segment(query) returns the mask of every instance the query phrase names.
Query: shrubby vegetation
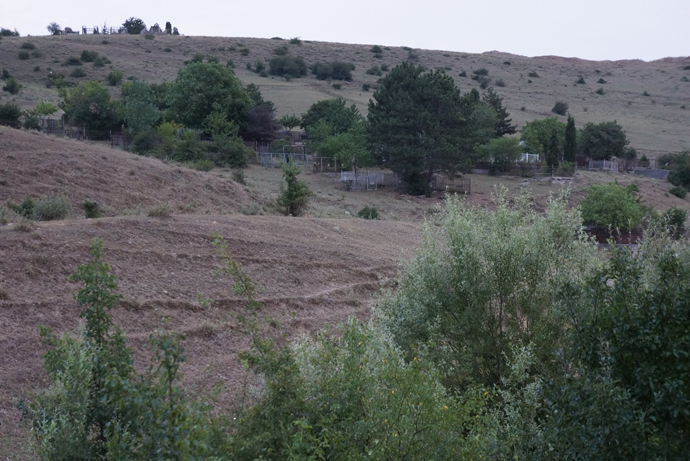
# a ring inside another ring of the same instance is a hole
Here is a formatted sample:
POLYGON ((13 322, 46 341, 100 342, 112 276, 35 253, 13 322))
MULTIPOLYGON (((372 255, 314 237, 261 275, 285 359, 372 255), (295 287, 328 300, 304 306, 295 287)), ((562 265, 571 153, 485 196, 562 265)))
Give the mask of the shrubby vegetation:
POLYGON ((626 138, 625 133, 620 125, 619 126, 615 121, 596 124, 588 122, 582 130, 581 141, 581 149, 583 154, 595 160, 610 160, 611 157, 624 157, 625 153, 625 149, 629 142, 626 138))
POLYGON ((329 80, 327 79, 337 80, 352 81, 352 72, 355 68, 355 64, 347 62, 334 61, 332 62, 318 62, 313 64, 310 68, 311 72, 320 80, 329 80))
POLYGON ((287 79, 298 78, 307 75, 307 67, 306 63, 302 57, 295 57, 287 54, 285 55, 280 55, 270 58, 268 74, 283 77, 287 79))
POLYGON ((608 227, 618 230, 629 230, 640 222, 643 216, 643 212, 635 197, 634 191, 616 183, 608 184, 591 184, 584 198, 579 204, 583 219, 585 223, 608 227))

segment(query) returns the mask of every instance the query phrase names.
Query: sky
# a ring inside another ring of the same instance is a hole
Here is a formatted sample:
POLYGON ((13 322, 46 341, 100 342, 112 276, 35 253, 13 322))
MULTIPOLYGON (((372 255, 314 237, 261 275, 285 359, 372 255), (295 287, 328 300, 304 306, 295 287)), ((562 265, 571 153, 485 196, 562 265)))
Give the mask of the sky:
POLYGON ((325 0, 296 0, 291 2, 275 0, 246 0, 242 2, 227 2, 207 0, 151 2, 144 0, 122 0, 115 2, 95 2, 91 0, 62 0, 58 2, 43 0, 2 0, 0 6, 0 26, 18 30, 22 36, 47 34, 46 26, 52 22, 78 30, 83 26, 121 25, 128 17, 140 17, 149 26, 157 22, 163 27, 168 20, 184 35, 272 38, 277 36, 284 38, 300 37, 304 40, 395 46, 474 53, 496 50, 524 56, 554 55, 592 60, 639 59, 649 61, 666 57, 690 57, 690 0, 475 0, 470 2, 465 0, 351 0, 338 2, 325 0))

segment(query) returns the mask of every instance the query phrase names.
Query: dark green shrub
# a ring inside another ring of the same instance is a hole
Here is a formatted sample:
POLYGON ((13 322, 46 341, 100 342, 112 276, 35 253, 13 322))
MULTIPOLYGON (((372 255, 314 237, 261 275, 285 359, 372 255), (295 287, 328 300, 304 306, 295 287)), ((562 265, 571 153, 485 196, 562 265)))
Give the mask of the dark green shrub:
POLYGON ((578 84, 586 84, 586 83, 583 77, 581 75, 575 83, 578 84))
POLYGON ((676 207, 672 207, 663 214, 661 218, 672 236, 677 239, 683 236, 686 231, 685 224, 688 214, 687 210, 681 209, 676 207))
POLYGON ((156 37, 152 34, 145 34, 145 36, 144 36, 146 40, 154 40, 155 38, 156 37))
POLYGON ((489 72, 488 70, 484 68, 479 68, 481 69, 474 70, 473 73, 474 75, 479 76, 485 76, 489 74, 489 72))
POLYGON ((116 86, 121 83, 122 80, 124 75, 122 71, 118 70, 112 70, 106 77, 108 83, 112 86, 116 86))
POLYGON ((212 170, 215 166, 214 162, 210 160, 206 159, 201 159, 194 162, 189 162, 189 167, 195 170, 207 172, 212 170))
POLYGON ((215 165, 220 166, 238 168, 245 167, 249 158, 254 155, 254 151, 246 147, 242 139, 236 136, 232 136, 221 134, 214 134, 213 141, 208 148, 207 158, 212 161, 215 165))
POLYGON ((21 49, 32 50, 36 49, 36 45, 30 42, 24 42, 20 47, 21 49))
POLYGON ((66 85, 65 79, 65 75, 61 73, 56 73, 50 72, 48 75, 48 80, 45 87, 50 88, 54 85, 57 89, 62 88, 66 85))
POLYGON ((89 50, 83 50, 80 56, 80 60, 83 62, 93 62, 99 55, 99 53, 95 51, 89 50))
POLYGON ((42 57, 42 53, 38 50, 34 50, 31 52, 31 56, 34 58, 37 58, 42 57))
POLYGON ((102 216, 102 212, 99 204, 96 202, 89 199, 85 199, 82 203, 82 207, 85 213, 85 217, 89 219, 93 219, 98 218, 102 216))
POLYGON ((18 94, 21 89, 22 89, 22 85, 14 78, 10 78, 8 79, 7 79, 5 84, 2 89, 2 90, 14 95, 18 94))
POLYGON ((279 206, 283 208, 284 214, 292 216, 301 216, 306 208, 309 199, 313 194, 306 183, 296 177, 302 172, 298 166, 291 163, 284 163, 282 167, 285 184, 280 183, 280 194, 276 201, 279 206))
POLYGON ((346 62, 334 61, 332 62, 317 62, 311 66, 311 72, 320 80, 325 80, 329 79, 336 80, 352 81, 352 72, 355 68, 355 64, 346 62))
POLYGON ((0 79, 5 80, 11 78, 11 74, 5 69, 3 69, 1 74, 0 79))
POLYGON ((686 197, 687 193, 687 190, 682 186, 675 186, 669 190, 669 193, 678 197, 682 199, 686 197))
POLYGON ((342 84, 340 83, 333 83, 332 86, 334 89, 338 90, 342 89, 342 84))
POLYGON ((219 63, 220 61, 219 57, 210 55, 206 57, 207 64, 208 63, 219 63))
POLYGON ((40 66, 34 66, 33 71, 35 72, 39 72, 41 70, 40 66))
POLYGON ((21 204, 17 205, 12 203, 8 203, 9 208, 13 211, 18 215, 24 218, 31 219, 33 216, 34 204, 34 200, 30 198, 26 198, 21 204))
POLYGON ((528 77, 535 78, 540 78, 540 77, 536 71, 531 71, 528 73, 528 77))
POLYGON ((170 159, 181 162, 192 162, 204 159, 205 157, 206 149, 199 139, 199 132, 189 130, 182 133, 179 140, 176 144, 170 159))
POLYGON ((289 44, 294 45, 302 46, 302 42, 299 37, 294 37, 289 40, 289 44))
POLYGON ((358 217, 369 220, 376 220, 380 219, 378 211, 375 207, 366 207, 362 209, 357 213, 358 217))
POLYGON ((381 54, 383 51, 382 47, 378 45, 375 45, 371 47, 370 51, 373 53, 381 54))
POLYGON ((602 78, 601 78, 596 82, 599 84, 604 84, 608 83, 607 81, 602 78))
POLYGON ((250 50, 248 48, 244 47, 239 49, 240 53, 243 56, 248 56, 250 52, 250 50))
POLYGON ((367 83, 363 83, 365 84, 362 84, 362 91, 368 92, 370 90, 371 86, 371 85, 367 83))
POLYGON ((380 76, 383 74, 378 66, 373 66, 365 71, 366 74, 369 75, 380 76))
POLYGON ((681 79, 681 81, 686 82, 690 82, 690 78, 689 80, 687 76, 683 76, 681 79))
POLYGON ((205 55, 202 53, 195 53, 191 60, 189 61, 192 63, 200 63, 204 61, 205 55))
POLYGON ((24 115, 23 128, 28 129, 38 130, 41 128, 40 121, 40 117, 38 113, 34 110, 24 111, 24 115))
POLYGON ((276 56, 270 59, 268 74, 288 78, 298 78, 307 74, 307 65, 302 57, 296 57, 289 55, 284 56, 276 56))
POLYGON ((0 37, 5 36, 18 36, 20 35, 16 29, 13 31, 9 29, 3 28, 5 27, 0 27, 0 37))
POLYGON ((63 65, 68 66, 78 66, 82 65, 82 61, 79 57, 71 56, 66 59, 63 63, 63 65))
POLYGON ((505 87, 505 83, 504 80, 499 78, 494 83, 495 86, 500 87, 505 87))
POLYGON ((156 150, 162 141, 161 135, 154 129, 150 129, 140 133, 135 136, 132 141, 131 148, 133 152, 142 155, 149 154, 156 150))
POLYGON ((604 95, 605 93, 603 88, 600 88, 596 90, 595 93, 600 95, 604 95))
POLYGON ((163 51, 165 52, 169 52, 173 51, 171 49, 166 47, 163 51))
POLYGON ((645 96, 649 97, 650 95, 650 93, 649 92, 645 90, 642 94, 644 96, 645 96))
POLYGON ((559 115, 566 115, 566 114, 568 110, 568 104, 564 102, 559 101, 555 103, 555 104, 551 111, 559 115))
POLYGON ((111 62, 108 58, 98 55, 93 61, 93 67, 97 68, 101 68, 105 66, 106 64, 110 64, 111 62))
POLYGON ((29 52, 25 50, 20 50, 18 53, 18 58, 21 60, 26 60, 30 59, 31 56, 29 52))
POLYGON ((285 56, 289 54, 289 50, 287 46, 285 45, 281 45, 281 46, 274 49, 274 54, 278 56, 285 56))
POLYGON ((20 108, 15 104, 10 102, 0 106, 0 125, 8 126, 16 128, 20 128, 20 117, 22 116, 22 112, 20 108))
POLYGON ((43 221, 60 220, 65 218, 68 216, 70 209, 70 202, 67 197, 59 196, 48 196, 37 199, 34 204, 32 216, 32 219, 36 221, 43 221))
POLYGON ((467 72, 463 70, 464 71, 462 71, 458 74, 460 78, 461 77, 467 77, 467 72))
POLYGON ((83 68, 79 67, 77 68, 75 68, 70 74, 71 77, 76 78, 81 78, 86 77, 86 74, 83 68))
POLYGON ((389 70, 389 66, 386 64, 382 64, 380 67, 381 71, 383 72, 387 72, 389 70))

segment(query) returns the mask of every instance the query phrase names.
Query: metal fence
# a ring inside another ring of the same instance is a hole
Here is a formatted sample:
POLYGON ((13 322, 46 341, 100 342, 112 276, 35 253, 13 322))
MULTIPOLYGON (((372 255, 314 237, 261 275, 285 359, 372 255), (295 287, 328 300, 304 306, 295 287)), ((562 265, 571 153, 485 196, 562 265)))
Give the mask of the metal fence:
POLYGON ((442 176, 435 176, 432 180, 430 186, 431 189, 437 191, 446 191, 452 193, 456 193, 471 194, 471 182, 470 178, 463 177, 461 178, 449 178, 442 176))
POLYGON ((281 163, 293 163, 299 166, 309 166, 309 155, 296 153, 282 153, 284 152, 276 153, 263 153, 259 152, 258 155, 261 165, 266 166, 277 166, 281 163))
POLYGON ((355 191, 377 190, 379 186, 384 186, 385 176, 383 172, 348 172, 342 171, 340 177, 340 181, 345 183, 346 190, 355 191))
POLYGON ((618 172, 618 163, 610 161, 603 160, 601 161, 589 161, 588 168, 590 170, 607 171, 611 171, 618 172))

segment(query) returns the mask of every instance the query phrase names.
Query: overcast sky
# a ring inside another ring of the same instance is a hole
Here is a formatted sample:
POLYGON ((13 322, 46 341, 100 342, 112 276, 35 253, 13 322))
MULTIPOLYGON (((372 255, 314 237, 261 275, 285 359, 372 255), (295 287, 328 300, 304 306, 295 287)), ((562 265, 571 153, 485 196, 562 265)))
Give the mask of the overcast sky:
POLYGON ((240 2, 202 0, 153 2, 126 0, 105 3, 88 0, 0 0, 0 26, 18 30, 22 36, 47 34, 46 27, 51 21, 77 30, 82 26, 120 25, 130 16, 140 17, 149 26, 157 22, 162 26, 169 20, 182 34, 239 37, 300 37, 305 40, 385 45, 477 53, 495 50, 528 56, 552 55, 597 60, 642 59, 647 61, 667 57, 690 56, 690 0, 476 0, 472 1, 444 0, 399 0, 395 1, 367 0, 332 1, 324 0, 285 1, 271 0, 247 0, 240 2))

